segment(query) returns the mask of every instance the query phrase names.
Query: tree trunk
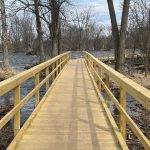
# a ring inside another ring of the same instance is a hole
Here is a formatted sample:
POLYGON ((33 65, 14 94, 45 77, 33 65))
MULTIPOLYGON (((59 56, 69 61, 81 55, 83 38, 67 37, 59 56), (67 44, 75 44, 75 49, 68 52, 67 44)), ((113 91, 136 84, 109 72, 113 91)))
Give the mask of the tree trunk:
POLYGON ((59 5, 57 1, 58 0, 51 0, 51 4, 52 8, 51 13, 51 23, 52 21, 51 26, 52 24, 51 28, 52 27, 51 33, 52 31, 51 36, 52 34, 52 57, 54 57, 58 55, 58 46, 57 48, 58 44, 57 46, 58 39, 57 41, 58 36, 59 32, 58 34, 59 30, 59 5))
POLYGON ((117 69, 120 73, 121 72, 123 71, 123 67, 125 62, 125 48, 126 32, 128 20, 129 8, 130 4, 130 0, 124 0, 123 8, 122 17, 121 24, 120 35, 119 42, 118 57, 118 62, 119 66, 118 64, 117 69))
POLYGON ((2 40, 3 54, 3 67, 5 68, 9 68, 10 66, 9 65, 9 61, 8 48, 8 44, 7 29, 6 16, 5 9, 5 5, 4 0, 0 0, 1 13, 2 23, 2 40))
POLYGON ((116 63, 115 64, 115 69, 118 70, 118 65, 119 67, 118 60, 118 55, 119 41, 119 32, 117 22, 114 8, 113 1, 114 0, 107 0, 108 6, 109 8, 110 20, 111 18, 112 32, 114 44, 115 54, 115 59, 116 63))
POLYGON ((39 8, 40 0, 34 0, 35 8, 36 21, 36 25, 38 37, 38 45, 40 52, 40 62, 44 62, 45 61, 45 57, 43 43, 43 34, 42 30, 40 17, 39 8))
POLYGON ((146 75, 146 78, 149 73, 149 64, 150 50, 150 9, 149 11, 149 18, 148 31, 148 36, 147 45, 146 52, 145 65, 145 77, 146 75))
POLYGON ((61 29, 60 20, 59 22, 59 26, 57 38, 57 42, 58 54, 61 54, 61 29))
POLYGON ((125 46, 126 32, 128 17, 129 10, 130 0, 124 0, 124 2, 122 16, 121 24, 120 35, 119 32, 117 24, 115 12, 113 2, 113 0, 107 0, 109 9, 110 17, 111 19, 112 31, 114 43, 115 53, 115 58, 116 62, 115 65, 115 69, 120 72, 124 71, 123 70, 123 66, 125 61, 125 46))

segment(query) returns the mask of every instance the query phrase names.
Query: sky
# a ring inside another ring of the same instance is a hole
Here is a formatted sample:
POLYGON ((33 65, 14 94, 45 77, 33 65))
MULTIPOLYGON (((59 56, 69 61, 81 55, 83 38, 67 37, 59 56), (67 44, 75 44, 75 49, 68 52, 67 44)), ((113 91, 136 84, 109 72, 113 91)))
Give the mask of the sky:
MULTIPOLYGON (((110 25, 110 19, 108 7, 107 2, 107 0, 73 0, 73 5, 74 3, 75 7, 78 11, 82 11, 83 10, 88 9, 90 8, 92 15, 94 19, 97 23, 100 23, 106 25, 110 25)), ((112 0, 114 1, 114 5, 117 18, 119 24, 120 24, 121 12, 120 4, 120 0, 112 0)))
MULTIPOLYGON (((92 15, 92 18, 95 22, 99 24, 110 25, 111 23, 110 24, 110 19, 108 7, 107 0, 70 0, 73 5, 74 6, 72 6, 67 10, 70 11, 75 11, 82 12, 84 10, 89 10, 89 7, 92 15)), ((120 24, 121 12, 120 4, 120 0, 113 0, 116 14, 117 18, 118 24, 120 24)), ((5 1, 8 5, 12 0, 5 0, 5 1)))

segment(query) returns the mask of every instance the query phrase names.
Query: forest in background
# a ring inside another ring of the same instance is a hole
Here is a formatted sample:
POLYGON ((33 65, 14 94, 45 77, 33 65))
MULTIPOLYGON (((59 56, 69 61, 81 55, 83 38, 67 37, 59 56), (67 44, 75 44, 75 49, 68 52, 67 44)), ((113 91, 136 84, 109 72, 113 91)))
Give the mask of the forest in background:
MULTIPOLYGON (((91 8, 81 11, 75 10, 75 5, 72 0, 6 0, 8 1, 1 0, 1 20, 2 24, 1 31, 1 35, 7 36, 7 42, 5 42, 6 38, 2 38, 3 43, 0 47, 0 51, 19 52, 23 52, 40 55, 40 60, 42 63, 45 59, 45 55, 49 54, 50 57, 53 57, 64 51, 70 50, 74 50, 85 51, 83 50, 92 51, 109 50, 114 49, 115 51, 116 66, 115 69, 121 72, 125 61, 125 49, 130 50, 133 55, 140 51, 144 59, 145 70, 146 74, 149 72, 149 68, 150 46, 150 16, 150 7, 149 0, 134 0, 120 1, 120 9, 122 10, 122 14, 121 23, 117 21, 115 12, 112 0, 107 0, 111 21, 111 25, 99 24, 93 19, 92 12, 91 8), (7 43, 7 48, 3 48, 6 43, 7 43), (4 21, 6 16, 6 22, 4 21)), ((7 59, 7 54, 5 54, 3 59, 7 59)))

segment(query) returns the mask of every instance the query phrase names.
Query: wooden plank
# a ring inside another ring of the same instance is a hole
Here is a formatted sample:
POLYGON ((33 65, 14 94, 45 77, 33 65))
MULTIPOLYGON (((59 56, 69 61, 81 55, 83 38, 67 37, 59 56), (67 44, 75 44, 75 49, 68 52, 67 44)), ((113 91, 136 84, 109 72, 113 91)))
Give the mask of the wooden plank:
MULTIPOLYGON (((120 149, 120 147, 116 141, 116 140, 109 122, 102 106, 99 102, 93 86, 88 74, 83 60, 80 59, 70 61, 65 69, 59 78, 51 91, 47 97, 39 110, 34 118, 30 123, 22 135, 22 139, 12 142, 16 144, 16 149, 22 149, 20 150, 29 149, 54 149, 52 150, 78 149, 82 150, 89 149, 120 149)), ((12 148, 8 147, 9 150, 12 148)))

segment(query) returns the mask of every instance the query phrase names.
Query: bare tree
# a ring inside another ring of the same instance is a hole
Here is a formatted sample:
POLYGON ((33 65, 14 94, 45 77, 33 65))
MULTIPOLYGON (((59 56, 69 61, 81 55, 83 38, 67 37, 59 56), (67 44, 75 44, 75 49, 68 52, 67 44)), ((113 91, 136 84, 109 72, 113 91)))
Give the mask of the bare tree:
POLYGON ((51 7, 52 5, 51 10, 51 28, 52 44, 52 56, 54 57, 58 55, 58 45, 57 47, 58 40, 59 28, 60 10, 59 1, 57 0, 51 0, 51 7))
POLYGON ((148 24, 148 37, 147 42, 146 53, 145 66, 145 75, 146 77, 149 73, 149 65, 150 51, 150 9, 149 12, 149 17, 148 21, 149 19, 148 24))
POLYGON ((123 67, 125 62, 125 46, 126 34, 128 19, 129 10, 130 4, 130 0, 124 0, 123 8, 122 17, 121 24, 120 35, 119 42, 118 57, 117 59, 118 63, 117 62, 118 66, 116 66, 117 70, 122 72, 123 71, 123 67))
POLYGON ((5 9, 5 5, 4 0, 1 0, 0 3, 1 12, 2 24, 2 40, 3 54, 3 67, 5 68, 9 68, 10 67, 9 62, 8 48, 8 44, 7 29, 6 16, 5 9))
POLYGON ((35 10, 36 21, 36 25, 38 37, 38 45, 40 52, 40 62, 44 62, 45 58, 44 50, 43 43, 43 34, 41 24, 40 15, 39 8, 40 4, 40 0, 34 0, 35 9, 34 12, 35 10))
POLYGON ((131 38, 133 42, 130 44, 134 46, 134 50, 135 54, 137 50, 137 53, 140 49, 141 55, 142 53, 141 58, 143 55, 143 61, 141 63, 145 64, 143 69, 141 68, 144 72, 144 67, 145 69, 145 75, 146 77, 148 73, 149 75, 149 64, 150 54, 149 45, 150 41, 149 32, 149 11, 150 9, 149 0, 135 0, 131 2, 133 3, 132 4, 130 8, 129 22, 130 26, 130 40, 131 38))
POLYGON ((118 65, 119 62, 117 61, 118 59, 118 55, 119 41, 119 32, 117 23, 115 11, 114 7, 113 0, 107 0, 108 5, 109 9, 109 11, 111 22, 112 28, 112 32, 114 44, 115 54, 115 61, 116 59, 115 69, 118 70, 119 63, 118 65))
POLYGON ((121 24, 120 35, 119 32, 117 25, 116 17, 114 9, 113 0, 107 0, 109 8, 110 15, 112 27, 112 30, 114 42, 115 52, 116 50, 115 54, 116 60, 115 68, 116 70, 121 72, 123 71, 123 67, 125 60, 125 43, 126 33, 128 17, 130 2, 130 0, 124 0, 122 16, 121 24))

